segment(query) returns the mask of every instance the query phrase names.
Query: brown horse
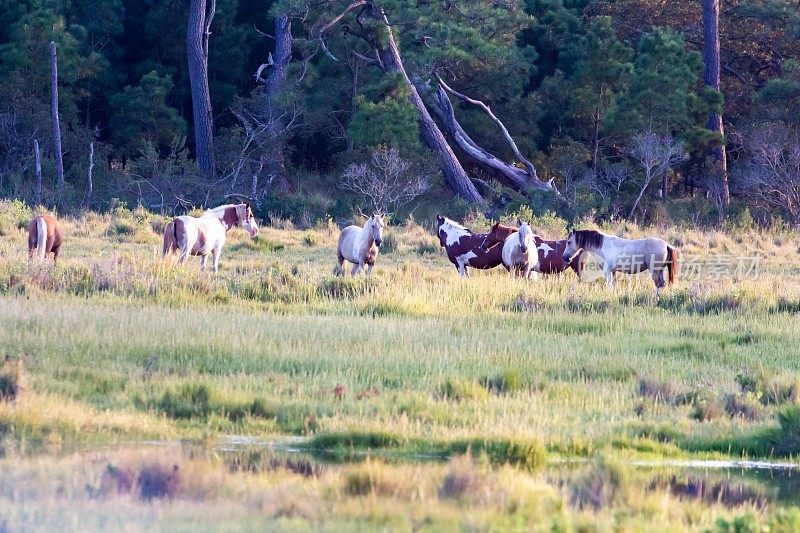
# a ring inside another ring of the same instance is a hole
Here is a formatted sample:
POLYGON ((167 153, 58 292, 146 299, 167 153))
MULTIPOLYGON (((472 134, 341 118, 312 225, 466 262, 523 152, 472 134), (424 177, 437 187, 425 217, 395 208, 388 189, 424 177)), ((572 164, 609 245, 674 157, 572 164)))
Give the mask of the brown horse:
POLYGON ((43 260, 47 254, 52 253, 54 262, 56 261, 63 241, 63 234, 60 226, 55 216, 48 214, 42 214, 34 217, 28 225, 28 247, 29 261, 32 261, 35 248, 38 259, 43 260))
MULTIPOLYGON (((570 267, 580 278, 585 262, 589 254, 583 251, 576 254, 569 260, 565 261, 563 256, 567 243, 567 239, 551 241, 542 239, 539 235, 532 235, 538 256, 538 262, 534 271, 544 274, 560 273, 570 267)), ((503 242, 509 234, 518 231, 515 227, 502 225, 498 222, 493 226, 487 235, 481 248, 486 250, 503 242)))
MULTIPOLYGON (((485 249, 481 247, 488 234, 475 233, 461 225, 441 215, 437 215, 437 232, 441 246, 445 248, 449 259, 457 269, 461 278, 468 275, 468 267, 480 269, 490 269, 502 264, 502 244, 499 243, 485 249)), ((505 231, 504 227, 497 230, 498 236, 505 231)), ((508 236, 517 228, 509 228, 508 236)))

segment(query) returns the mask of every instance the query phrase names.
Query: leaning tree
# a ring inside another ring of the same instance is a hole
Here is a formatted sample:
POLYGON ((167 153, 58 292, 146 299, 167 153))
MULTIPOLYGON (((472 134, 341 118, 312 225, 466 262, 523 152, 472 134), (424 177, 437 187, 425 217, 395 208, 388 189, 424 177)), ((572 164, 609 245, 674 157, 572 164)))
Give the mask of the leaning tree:
POLYGON ((445 180, 455 193, 469 202, 478 204, 484 199, 455 153, 457 149, 463 158, 505 184, 525 192, 534 189, 554 191, 553 183, 539 179, 533 164, 523 156, 505 125, 486 102, 467 93, 476 72, 495 69, 500 82, 523 63, 515 38, 530 21, 516 1, 488 3, 482 0, 468 0, 461 2, 409 2, 402 0, 369 1, 364 0, 300 3, 295 0, 288 0, 275 6, 278 13, 295 13, 301 22, 303 42, 316 53, 338 63, 342 53, 371 67, 388 79, 397 80, 417 116, 421 142, 435 154, 445 180), (477 142, 465 129, 457 118, 450 96, 482 110, 497 126, 518 164, 508 162, 477 142))

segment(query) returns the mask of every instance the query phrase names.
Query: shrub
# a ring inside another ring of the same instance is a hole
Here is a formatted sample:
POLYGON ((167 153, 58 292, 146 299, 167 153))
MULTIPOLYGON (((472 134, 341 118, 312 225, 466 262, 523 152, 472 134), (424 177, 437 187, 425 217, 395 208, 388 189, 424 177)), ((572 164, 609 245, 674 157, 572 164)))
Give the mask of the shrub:
POLYGON ((480 383, 488 390, 496 394, 502 394, 511 393, 522 389, 522 378, 520 372, 516 369, 507 369, 494 376, 484 378, 480 383))
POLYGON ((18 229, 25 229, 34 215, 33 210, 20 200, 2 200, 0 203, 0 236, 6 236, 18 229))
POLYGON ((16 401, 24 389, 25 374, 24 373, 24 362, 22 358, 12 358, 7 355, 4 362, 0 369, 0 401, 16 401))
POLYGON ((472 400, 486 400, 488 397, 488 390, 480 384, 474 381, 462 380, 449 378, 440 384, 437 391, 440 398, 457 401, 472 400))
POLYGON ((781 456, 796 455, 800 453, 800 406, 792 405, 779 412, 777 416, 779 427, 771 439, 776 454, 781 456))
POLYGON ((722 405, 716 399, 709 399, 698 402, 692 412, 692 418, 702 422, 710 421, 720 417, 726 412, 722 405))
POLYGON ((724 400, 725 410, 732 418, 738 416, 751 421, 761 419, 763 410, 762 406, 757 397, 751 393, 745 393, 743 394, 730 394, 726 395, 724 400))

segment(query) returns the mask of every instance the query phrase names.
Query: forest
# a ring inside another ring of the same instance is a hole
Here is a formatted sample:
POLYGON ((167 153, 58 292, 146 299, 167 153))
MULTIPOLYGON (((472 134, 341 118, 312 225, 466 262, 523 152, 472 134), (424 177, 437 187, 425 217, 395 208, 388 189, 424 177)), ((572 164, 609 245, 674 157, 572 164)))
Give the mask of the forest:
POLYGON ((648 224, 687 222, 702 225, 800 223, 800 16, 796 2, 787 0, 493 0, 345 0, 106 0, 0 0, 0 196, 73 213, 85 209, 106 210, 122 203, 166 214, 219 204, 228 194, 251 197, 258 215, 290 218, 299 223, 350 216, 356 209, 377 209, 420 217, 443 211, 455 217, 478 211, 493 217, 527 206, 536 213, 551 211, 566 219, 631 220, 648 224))

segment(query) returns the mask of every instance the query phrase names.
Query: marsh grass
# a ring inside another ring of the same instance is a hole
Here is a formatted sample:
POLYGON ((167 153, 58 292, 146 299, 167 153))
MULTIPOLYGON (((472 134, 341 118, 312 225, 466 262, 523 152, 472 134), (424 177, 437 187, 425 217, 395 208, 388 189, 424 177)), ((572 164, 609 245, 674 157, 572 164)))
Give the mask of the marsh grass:
MULTIPOLYGON (((500 524, 510 529, 613 524, 614 508, 637 518, 662 507, 634 490, 600 498, 602 505, 570 506, 565 484, 554 487, 537 477, 548 458, 612 456, 676 457, 693 455, 766 457, 798 454, 796 417, 800 292, 795 233, 748 230, 744 240, 725 232, 672 227, 660 231, 667 240, 681 239, 685 254, 719 250, 731 254, 763 254, 759 279, 683 280, 655 300, 649 276, 621 277, 616 288, 578 282, 571 272, 530 282, 509 279, 503 272, 478 272, 460 281, 430 231, 415 223, 388 228, 397 249, 379 257, 372 279, 333 277, 337 229, 328 225, 305 230, 264 226, 257 242, 239 230, 231 230, 218 275, 200 272, 194 258, 182 267, 160 259, 159 230, 165 220, 147 212, 117 211, 62 220, 68 239, 58 265, 27 262, 24 232, 14 216, 0 242, 0 351, 26 354, 26 389, 16 402, 0 402, 0 445, 8 454, 45 456, 95 444, 155 438, 204 438, 222 434, 306 436, 309 448, 346 460, 372 456, 449 458, 465 454, 467 463, 435 466, 434 478, 406 468, 379 464, 353 472, 354 485, 368 487, 346 492, 346 473, 323 473, 263 495, 265 478, 303 475, 266 461, 240 470, 258 479, 250 496, 272 520, 306 521, 336 516, 336 527, 368 524, 411 528, 405 509, 421 504, 419 523, 436 528, 500 524), (502 483, 519 488, 519 496, 503 496, 502 483), (483 490, 487 507, 471 512, 483 490), (312 494, 318 496, 321 508, 307 503, 312 494), (448 467, 453 473, 444 490, 448 467)), ((664 518, 669 524, 712 524, 721 511, 692 507, 693 518, 664 518)), ((655 231, 630 225, 605 229, 632 237, 655 231)), ((609 472, 602 470, 584 484, 609 488, 609 472)), ((181 463, 181 484, 191 477, 181 463)), ((186 498, 178 489, 176 508, 186 498)))

